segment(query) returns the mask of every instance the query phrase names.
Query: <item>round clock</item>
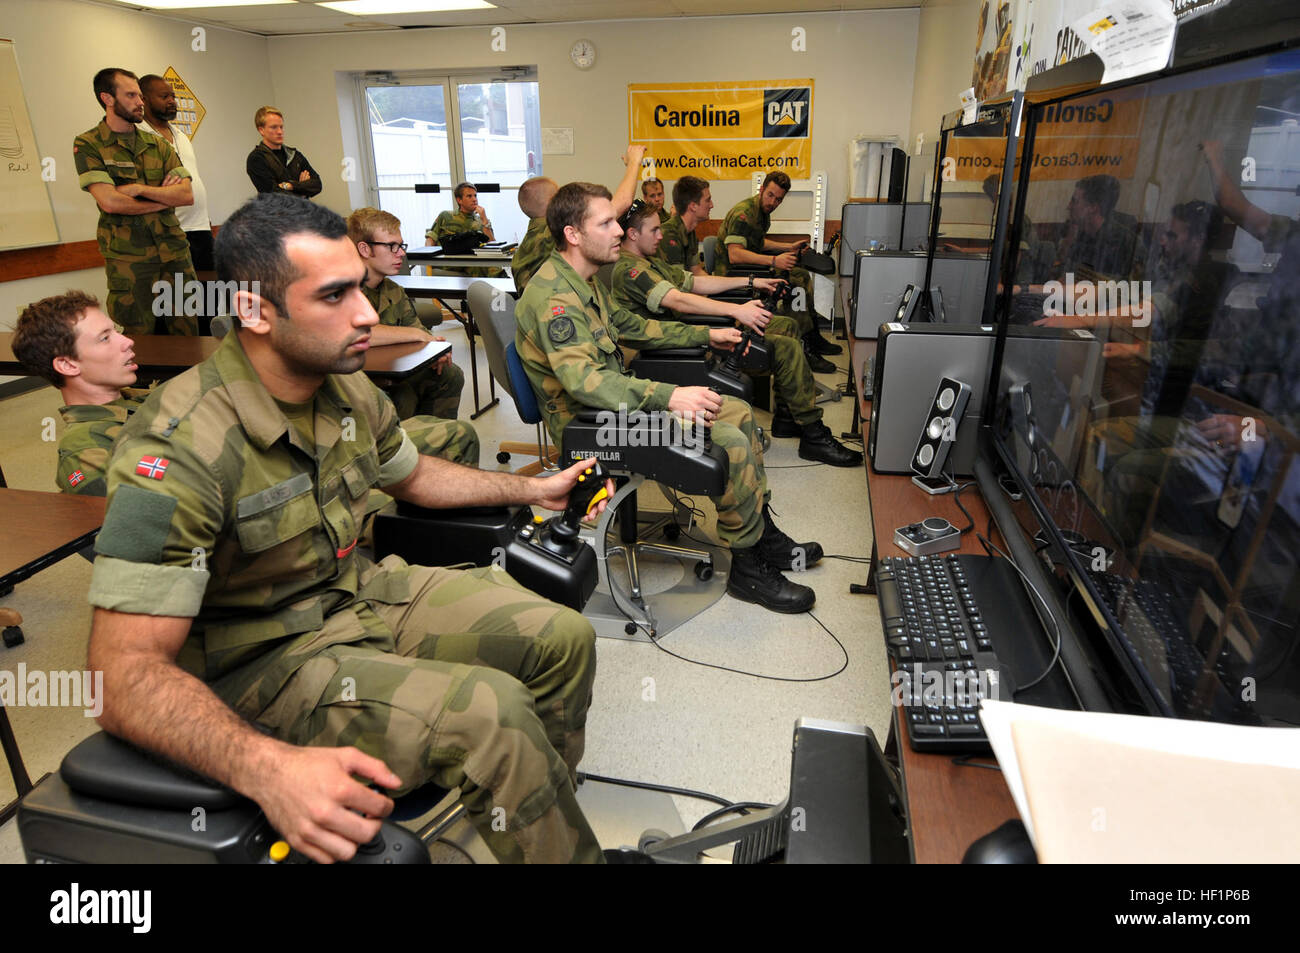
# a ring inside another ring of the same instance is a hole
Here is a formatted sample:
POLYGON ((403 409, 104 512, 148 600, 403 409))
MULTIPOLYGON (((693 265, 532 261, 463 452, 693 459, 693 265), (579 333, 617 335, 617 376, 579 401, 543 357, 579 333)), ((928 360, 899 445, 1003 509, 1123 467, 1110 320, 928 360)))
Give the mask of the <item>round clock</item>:
POLYGON ((570 56, 573 63, 577 68, 585 70, 594 66, 596 59, 596 50, 593 42, 586 39, 580 39, 573 44, 570 51, 570 56))

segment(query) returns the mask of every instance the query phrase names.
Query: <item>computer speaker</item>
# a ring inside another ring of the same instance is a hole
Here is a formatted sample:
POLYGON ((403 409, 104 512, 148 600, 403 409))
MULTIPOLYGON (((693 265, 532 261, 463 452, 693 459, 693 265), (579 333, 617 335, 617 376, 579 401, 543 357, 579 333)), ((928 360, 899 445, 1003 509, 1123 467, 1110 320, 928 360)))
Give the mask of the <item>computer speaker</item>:
POLYGON ((957 432, 971 394, 970 385, 952 378, 943 377, 926 416, 926 421, 912 457, 912 470, 921 476, 934 478, 940 475, 951 448, 957 437, 957 432))

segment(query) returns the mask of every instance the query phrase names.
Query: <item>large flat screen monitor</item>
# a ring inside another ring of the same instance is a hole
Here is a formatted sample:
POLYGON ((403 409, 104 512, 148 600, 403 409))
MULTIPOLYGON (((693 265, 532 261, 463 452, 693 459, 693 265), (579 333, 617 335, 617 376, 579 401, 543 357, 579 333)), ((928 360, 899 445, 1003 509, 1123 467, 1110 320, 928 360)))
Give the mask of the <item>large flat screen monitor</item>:
POLYGON ((1054 579, 1070 634, 1116 710, 1259 725, 1300 725, 1300 71, 1300 52, 1293 49, 1028 106, 1014 223, 1002 276, 986 450, 1011 477, 1010 530, 1021 532, 1044 576, 1054 579), (1098 336, 1105 358, 1094 368, 1022 354, 1010 324, 1038 324, 1098 336))

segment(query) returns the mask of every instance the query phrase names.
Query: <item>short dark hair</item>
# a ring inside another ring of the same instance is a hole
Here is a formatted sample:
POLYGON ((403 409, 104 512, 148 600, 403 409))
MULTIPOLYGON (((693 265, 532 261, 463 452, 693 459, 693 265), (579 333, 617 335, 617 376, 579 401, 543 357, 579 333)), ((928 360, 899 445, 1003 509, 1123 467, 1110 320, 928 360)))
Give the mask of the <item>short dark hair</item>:
POLYGON ((537 176, 527 180, 520 186, 517 197, 520 208, 530 218, 536 218, 544 216, 549 198, 544 203, 542 199, 543 195, 557 187, 553 180, 544 176, 537 176))
POLYGON ((672 195, 674 207, 679 215, 683 215, 690 205, 702 200, 704 191, 710 187, 709 182, 699 177, 689 175, 681 177, 675 184, 672 195))
POLYGON ((641 190, 643 195, 645 194, 648 186, 652 184, 658 184, 662 189, 663 185, 661 180, 656 177, 650 177, 642 180, 641 190))
POLYGON ((619 219, 620 227, 626 232, 632 228, 640 229, 647 219, 653 219, 656 225, 659 221, 658 215, 655 208, 642 200, 635 200, 619 219))
POLYGON ((1116 206, 1120 192, 1120 186, 1118 181, 1115 177, 1105 174, 1097 174, 1080 179, 1076 185, 1086 201, 1098 207, 1103 218, 1108 217, 1116 206))
POLYGON ((60 388, 64 386, 65 380, 52 366, 53 359, 61 356, 76 358, 76 325, 90 308, 98 308, 100 303, 96 297, 78 290, 71 290, 64 294, 45 298, 28 305, 20 315, 11 344, 15 356, 30 371, 60 388))
POLYGON ((147 74, 139 79, 139 84, 142 90, 146 90, 155 84, 160 83, 170 86, 167 80, 162 76, 155 74, 147 74))
POLYGON ((477 191, 476 187, 473 183, 467 182, 460 182, 455 188, 453 192, 455 198, 458 199, 462 198, 465 192, 471 189, 477 191))
POLYGON ((1174 206, 1171 211, 1171 216, 1180 220, 1187 224, 1190 234, 1207 247, 1213 247, 1222 232, 1224 221, 1224 214, 1221 208, 1215 204, 1199 200, 1194 200, 1174 206))
POLYGON ((219 230, 214 243, 214 256, 219 280, 245 283, 258 282, 260 295, 274 305, 281 316, 285 316, 284 299, 288 286, 299 277, 285 250, 285 238, 297 234, 311 234, 332 240, 347 236, 347 225, 344 219, 329 209, 301 197, 280 193, 264 193, 256 196, 233 213, 219 230))
POLYGON ((106 93, 115 98, 116 94, 117 75, 123 75, 133 79, 138 79, 134 73, 126 69, 111 67, 100 70, 95 75, 93 81, 93 89, 97 106, 104 108, 100 95, 106 93))
POLYGON ((770 183, 776 183, 783 191, 788 192, 791 187, 791 180, 788 174, 782 171, 772 171, 767 174, 762 183, 760 190, 761 192, 770 183))
POLYGON ((563 231, 568 226, 581 227, 587 215, 587 210, 591 200, 597 198, 611 199, 612 195, 608 189, 602 185, 584 182, 571 182, 561 187, 551 200, 546 210, 547 225, 558 249, 563 250, 568 244, 563 231))

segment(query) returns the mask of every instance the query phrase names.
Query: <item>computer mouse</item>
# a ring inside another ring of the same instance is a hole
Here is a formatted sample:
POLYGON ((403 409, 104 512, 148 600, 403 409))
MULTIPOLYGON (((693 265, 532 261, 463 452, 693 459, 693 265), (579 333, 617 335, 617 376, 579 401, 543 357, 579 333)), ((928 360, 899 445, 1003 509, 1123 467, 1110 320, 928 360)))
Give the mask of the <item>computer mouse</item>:
POLYGON ((973 842, 967 850, 962 860, 962 864, 1036 864, 1037 860, 1035 851, 1022 821, 1015 819, 1006 822, 998 828, 973 842))

